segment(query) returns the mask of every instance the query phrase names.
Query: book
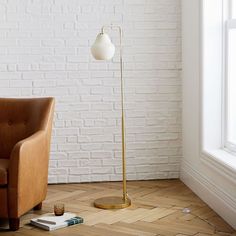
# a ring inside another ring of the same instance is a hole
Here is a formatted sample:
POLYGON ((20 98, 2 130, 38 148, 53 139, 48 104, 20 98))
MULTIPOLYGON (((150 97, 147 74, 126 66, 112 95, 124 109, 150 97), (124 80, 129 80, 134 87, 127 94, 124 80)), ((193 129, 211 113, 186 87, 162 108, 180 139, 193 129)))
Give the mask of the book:
POLYGON ((72 213, 65 213, 61 216, 56 216, 52 213, 48 213, 50 214, 46 214, 41 217, 37 218, 37 221, 42 223, 51 224, 55 225, 63 222, 71 218, 76 217, 76 214, 72 213))
MULTIPOLYGON (((67 219, 65 219, 65 218, 69 216, 69 214, 73 214, 71 213, 67 213, 67 216, 62 220, 62 217, 60 220, 56 219, 53 220, 52 217, 54 216, 48 216, 48 214, 45 215, 41 217, 40 216, 41 220, 47 219, 46 220, 50 217, 49 220, 50 223, 47 223, 38 221, 39 219, 40 218, 35 218, 30 220, 30 223, 35 226, 45 230, 50 231, 66 227, 77 224, 79 224, 83 223, 83 218, 79 217, 80 216, 75 216, 71 218, 67 219), (53 221, 53 225, 52 223, 53 221), (44 218, 45 217, 47 218, 44 218), (57 223, 54 223, 55 222, 57 223)), ((55 216, 53 217, 57 217, 59 216, 55 216)))

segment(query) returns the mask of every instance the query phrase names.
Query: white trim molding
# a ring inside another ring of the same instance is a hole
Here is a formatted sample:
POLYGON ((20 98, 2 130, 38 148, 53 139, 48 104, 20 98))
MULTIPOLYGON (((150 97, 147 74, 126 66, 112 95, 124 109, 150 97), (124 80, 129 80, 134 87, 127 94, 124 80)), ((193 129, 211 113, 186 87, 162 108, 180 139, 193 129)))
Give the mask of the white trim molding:
POLYGON ((208 178, 203 176, 203 175, 194 169, 193 169, 189 163, 185 162, 183 162, 181 168, 181 180, 194 192, 205 202, 212 208, 223 218, 233 227, 236 228, 236 199, 230 196, 222 189, 208 178))
POLYGON ((226 177, 235 184, 236 184, 236 158, 229 153, 224 150, 220 149, 216 150, 208 150, 207 152, 203 151, 202 150, 201 157, 201 161, 205 164, 212 168, 216 171, 218 172, 218 174, 222 175, 225 177, 226 177))

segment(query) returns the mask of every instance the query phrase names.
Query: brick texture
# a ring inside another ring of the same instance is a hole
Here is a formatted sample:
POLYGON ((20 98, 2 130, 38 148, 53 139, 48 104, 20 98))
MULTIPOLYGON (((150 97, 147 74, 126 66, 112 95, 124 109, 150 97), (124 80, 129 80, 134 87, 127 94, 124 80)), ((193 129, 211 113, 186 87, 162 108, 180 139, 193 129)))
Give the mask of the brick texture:
MULTIPOLYGON (((90 47, 102 25, 111 23, 121 25, 124 31, 124 67, 127 146, 127 179, 142 179, 175 178, 179 176, 179 166, 181 155, 181 58, 180 0, 0 0, 0 93, 2 97, 31 97, 52 96, 56 97, 56 108, 53 131, 49 177, 49 183, 71 182, 108 181, 121 180, 121 145, 119 71, 119 52, 118 48, 115 56, 111 62, 95 61, 90 54, 90 47)), ((115 45, 119 42, 118 31, 109 32, 115 45)))

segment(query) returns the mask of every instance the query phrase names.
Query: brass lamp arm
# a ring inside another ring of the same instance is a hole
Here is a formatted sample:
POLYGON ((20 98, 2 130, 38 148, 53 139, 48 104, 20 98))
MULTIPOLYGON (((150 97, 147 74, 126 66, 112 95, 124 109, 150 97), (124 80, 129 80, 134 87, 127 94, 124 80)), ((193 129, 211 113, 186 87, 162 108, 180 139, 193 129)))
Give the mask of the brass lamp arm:
POLYGON ((122 134, 122 161, 123 179, 123 198, 126 202, 127 198, 127 194, 126 179, 126 159, 125 132, 125 125, 124 98, 124 92, 123 73, 123 49, 122 42, 123 32, 121 27, 122 26, 110 24, 112 25, 105 25, 101 28, 101 32, 102 34, 105 33, 105 29, 107 28, 113 30, 113 29, 117 29, 119 30, 120 46, 120 75, 121 81, 120 85, 121 91, 121 116, 122 134))

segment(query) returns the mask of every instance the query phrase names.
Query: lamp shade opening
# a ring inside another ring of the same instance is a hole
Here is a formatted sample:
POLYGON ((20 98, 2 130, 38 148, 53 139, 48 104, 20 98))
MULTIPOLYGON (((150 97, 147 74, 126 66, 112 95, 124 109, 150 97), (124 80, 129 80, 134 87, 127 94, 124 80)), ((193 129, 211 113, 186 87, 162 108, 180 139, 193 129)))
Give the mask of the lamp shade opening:
POLYGON ((91 52, 93 56, 96 60, 108 60, 112 59, 115 53, 115 47, 112 43, 110 37, 105 33, 102 33, 98 34, 94 43, 91 48, 91 52))

